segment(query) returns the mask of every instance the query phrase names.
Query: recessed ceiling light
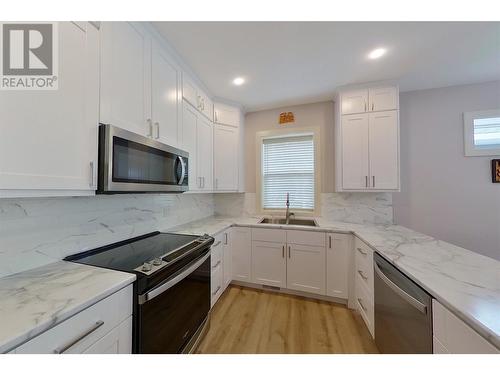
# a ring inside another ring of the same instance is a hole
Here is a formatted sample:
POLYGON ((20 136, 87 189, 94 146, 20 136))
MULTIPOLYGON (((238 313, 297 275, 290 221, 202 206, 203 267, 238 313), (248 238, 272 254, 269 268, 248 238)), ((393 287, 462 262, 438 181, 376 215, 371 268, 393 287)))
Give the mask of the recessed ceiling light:
POLYGON ((233 84, 239 86, 245 83, 245 79, 241 77, 237 77, 233 80, 233 84))
POLYGON ((381 57, 386 54, 387 50, 384 48, 379 48, 372 50, 368 55, 368 57, 371 59, 377 59, 381 57))

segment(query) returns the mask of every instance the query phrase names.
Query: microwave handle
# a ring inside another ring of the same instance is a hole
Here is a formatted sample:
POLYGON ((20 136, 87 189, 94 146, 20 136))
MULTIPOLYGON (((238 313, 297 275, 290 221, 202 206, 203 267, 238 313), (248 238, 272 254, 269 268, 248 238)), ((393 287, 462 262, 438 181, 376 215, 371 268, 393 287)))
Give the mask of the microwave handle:
POLYGON ((184 161, 182 157, 181 156, 177 156, 177 160, 181 165, 181 175, 178 182, 178 185, 182 185, 183 182, 185 178, 186 173, 186 169, 184 161))

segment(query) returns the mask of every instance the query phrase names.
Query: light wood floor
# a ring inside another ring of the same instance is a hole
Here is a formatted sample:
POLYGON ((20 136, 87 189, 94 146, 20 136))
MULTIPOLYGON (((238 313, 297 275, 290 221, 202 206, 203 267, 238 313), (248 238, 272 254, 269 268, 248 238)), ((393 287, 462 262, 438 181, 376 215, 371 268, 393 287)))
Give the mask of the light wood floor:
POLYGON ((197 349, 197 353, 312 353, 378 353, 376 346, 358 313, 354 312, 339 304, 230 285, 212 311, 210 328, 197 349))

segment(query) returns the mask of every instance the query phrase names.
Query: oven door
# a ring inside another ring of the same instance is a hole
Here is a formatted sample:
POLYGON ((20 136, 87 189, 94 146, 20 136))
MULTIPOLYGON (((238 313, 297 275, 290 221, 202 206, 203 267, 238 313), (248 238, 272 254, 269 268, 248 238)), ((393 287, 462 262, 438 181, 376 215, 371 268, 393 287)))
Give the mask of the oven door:
POLYGON ((135 348, 137 353, 152 354, 172 354, 184 352, 187 346, 191 345, 202 327, 206 322, 210 308, 210 249, 208 251, 154 289, 138 297, 136 336, 135 348))
POLYGON ((99 159, 98 192, 110 193, 125 192, 182 192, 188 190, 188 153, 149 138, 125 130, 114 126, 101 124, 99 128, 99 159))

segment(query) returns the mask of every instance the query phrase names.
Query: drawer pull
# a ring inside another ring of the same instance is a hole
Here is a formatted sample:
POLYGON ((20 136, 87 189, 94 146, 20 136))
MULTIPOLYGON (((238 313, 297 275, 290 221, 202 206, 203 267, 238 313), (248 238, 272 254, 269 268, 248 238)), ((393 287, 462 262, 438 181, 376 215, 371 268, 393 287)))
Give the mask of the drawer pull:
POLYGON ((368 277, 364 275, 363 271, 359 270, 357 271, 358 273, 362 278, 362 279, 366 281, 367 279, 368 281, 368 277))
POLYGON ((102 326, 105 323, 101 320, 99 320, 90 328, 71 341, 67 344, 54 350, 54 354, 62 354, 64 353, 79 342, 102 326))
POLYGON ((220 245, 221 243, 221 241, 217 241, 216 243, 212 245, 212 247, 216 247, 220 245))
POLYGON ((220 265, 221 261, 220 259, 212 268, 214 269, 218 267, 220 265))
POLYGON ((364 311, 367 311, 366 307, 363 305, 362 299, 358 298, 357 299, 359 304, 364 311))
POLYGON ((358 250, 361 254, 366 255, 367 255, 367 252, 364 252, 361 248, 357 247, 357 252, 358 250))
POLYGON ((213 291, 213 296, 215 296, 221 288, 221 286, 218 286, 216 290, 215 291, 214 293, 213 291))

